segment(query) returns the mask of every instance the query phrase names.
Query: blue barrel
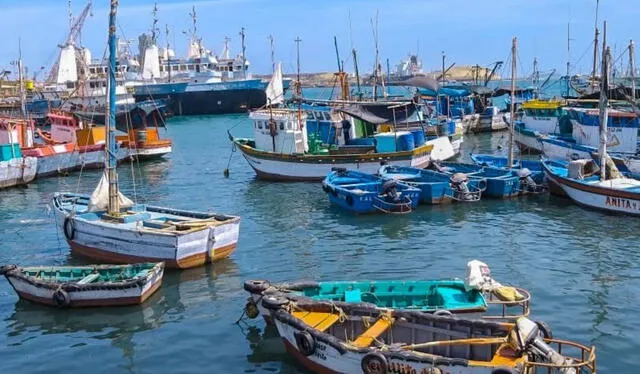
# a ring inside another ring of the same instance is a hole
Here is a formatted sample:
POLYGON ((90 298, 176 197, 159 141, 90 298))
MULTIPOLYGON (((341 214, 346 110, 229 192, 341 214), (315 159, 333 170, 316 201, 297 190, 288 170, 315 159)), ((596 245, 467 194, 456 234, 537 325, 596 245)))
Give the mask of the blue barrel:
POLYGON ((411 132, 412 134, 414 139, 414 143, 415 147, 419 147, 425 144, 425 134, 423 130, 422 129, 418 129, 416 130, 412 130, 411 132))
POLYGON ((412 133, 407 131, 402 131, 404 132, 398 132, 397 135, 397 145, 398 151, 410 151, 415 149, 415 146, 414 137, 412 133))

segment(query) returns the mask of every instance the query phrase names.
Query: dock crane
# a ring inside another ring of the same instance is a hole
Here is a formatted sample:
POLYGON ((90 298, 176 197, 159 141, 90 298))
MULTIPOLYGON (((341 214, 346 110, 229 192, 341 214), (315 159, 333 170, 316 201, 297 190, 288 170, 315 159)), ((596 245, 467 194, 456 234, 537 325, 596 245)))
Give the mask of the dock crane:
MULTIPOLYGON (((88 1, 88 2, 78 17, 74 19, 70 16, 70 30, 63 44, 58 45, 58 48, 62 49, 70 45, 72 45, 77 49, 80 44, 80 39, 81 31, 86 20, 87 16, 89 16, 92 4, 91 0, 88 1)), ((59 53, 55 63, 52 67, 47 79, 47 82, 54 82, 56 79, 56 75, 59 67, 58 65, 60 57, 60 53, 59 53)))

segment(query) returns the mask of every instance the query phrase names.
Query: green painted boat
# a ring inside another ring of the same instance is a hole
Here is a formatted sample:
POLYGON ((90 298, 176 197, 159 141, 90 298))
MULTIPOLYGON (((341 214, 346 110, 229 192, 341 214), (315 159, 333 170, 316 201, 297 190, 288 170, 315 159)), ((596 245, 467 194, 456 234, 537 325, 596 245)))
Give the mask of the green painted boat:
POLYGON ((260 300, 265 294, 284 293, 289 297, 309 298, 315 301, 325 301, 372 304, 379 308, 422 311, 429 313, 449 315, 454 314, 474 314, 479 317, 491 319, 513 320, 530 314, 530 295, 528 291, 516 287, 504 286, 492 279, 488 265, 476 260, 468 262, 467 276, 466 281, 461 279, 417 280, 341 281, 274 283, 264 280, 249 280, 244 283, 244 289, 251 294, 244 309, 247 315, 253 318, 260 314, 269 321, 269 313, 261 308, 260 300))
POLYGON ((142 263, 127 265, 104 265, 19 267, 15 265, 0 266, 0 274, 5 276, 20 298, 47 305, 63 307, 111 306, 120 305, 132 305, 142 303, 160 287, 164 270, 164 263, 142 263))

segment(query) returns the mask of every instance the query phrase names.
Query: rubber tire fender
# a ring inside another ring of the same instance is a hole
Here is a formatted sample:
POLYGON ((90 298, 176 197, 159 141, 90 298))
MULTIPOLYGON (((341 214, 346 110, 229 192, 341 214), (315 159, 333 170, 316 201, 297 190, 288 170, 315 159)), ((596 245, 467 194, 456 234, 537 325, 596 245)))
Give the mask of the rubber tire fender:
POLYGON ((314 353, 316 349, 316 345, 315 340, 311 333, 307 331, 297 331, 293 334, 296 342, 296 345, 298 349, 303 355, 308 357, 314 353))
POLYGON ((245 306, 245 310, 246 314, 250 319, 254 319, 260 315, 260 313, 257 304, 250 298, 247 302, 245 306))
POLYGON ((440 316, 452 317, 453 315, 454 314, 450 311, 445 309, 437 309, 433 314, 433 315, 440 316))
POLYGON ((243 286, 244 290, 250 293, 261 293, 268 289, 270 287, 270 283, 266 280, 248 280, 244 282, 243 286))
POLYGON ((69 296, 67 292, 60 288, 59 288, 54 291, 54 292, 52 296, 53 304, 59 308, 63 308, 69 306, 70 302, 70 300, 69 296))
POLYGON ((487 180, 485 179, 480 179, 477 184, 478 188, 482 191, 484 192, 487 188, 487 180))
POLYGON ((73 221, 71 217, 65 217, 63 225, 63 230, 65 237, 68 241, 72 241, 75 237, 75 229, 73 221))
POLYGON ((326 193, 330 193, 331 189, 329 186, 324 183, 322 183, 322 190, 326 193))
POLYGON ((265 295, 262 299, 262 304, 266 309, 273 310, 277 310, 286 305, 290 302, 287 298, 281 296, 275 295, 265 295))
POLYGON ((364 356, 361 362, 361 367, 364 374, 387 374, 389 369, 387 359, 382 353, 378 352, 374 352, 368 354, 364 356))

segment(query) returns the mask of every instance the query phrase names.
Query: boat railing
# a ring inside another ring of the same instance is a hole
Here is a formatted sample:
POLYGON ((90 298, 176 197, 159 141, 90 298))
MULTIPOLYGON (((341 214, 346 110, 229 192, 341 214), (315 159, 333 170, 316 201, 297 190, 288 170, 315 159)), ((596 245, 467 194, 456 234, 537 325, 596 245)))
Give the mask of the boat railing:
POLYGON ((407 214, 413 211, 411 199, 407 198, 402 201, 397 203, 393 202, 389 202, 378 196, 374 197, 373 206, 378 210, 384 213, 389 214, 407 214))
POLYGON ((471 189, 468 191, 458 191, 453 188, 453 194, 449 195, 444 194, 447 197, 459 202, 476 202, 481 200, 482 190, 478 188, 476 189, 471 189))
POLYGON ((525 364, 524 374, 530 374, 545 373, 550 374, 560 372, 568 372, 568 369, 574 369, 576 373, 585 374, 596 374, 596 357, 595 346, 588 347, 584 345, 574 342, 556 339, 544 339, 545 342, 553 348, 561 355, 570 360, 565 364, 559 365, 554 363, 529 361, 525 364))
POLYGON ((515 320, 521 317, 526 317, 530 315, 531 294, 525 289, 514 287, 523 297, 522 299, 513 301, 507 300, 507 301, 499 299, 493 292, 485 292, 484 295, 489 306, 500 308, 500 312, 496 314, 491 314, 483 316, 484 319, 503 320, 515 320), (518 314, 514 309, 519 310, 518 314))

